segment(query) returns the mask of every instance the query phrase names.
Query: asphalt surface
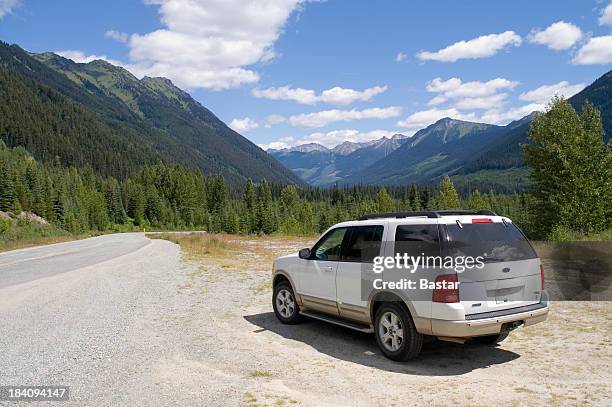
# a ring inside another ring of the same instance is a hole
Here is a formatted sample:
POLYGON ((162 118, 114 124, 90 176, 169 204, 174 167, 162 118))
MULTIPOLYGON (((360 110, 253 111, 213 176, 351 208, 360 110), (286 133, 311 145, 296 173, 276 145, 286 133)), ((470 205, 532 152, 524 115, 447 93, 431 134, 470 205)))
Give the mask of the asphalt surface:
POLYGON ((159 390, 157 374, 153 373, 161 358, 174 349, 173 342, 178 342, 175 316, 182 314, 183 307, 178 305, 177 288, 185 279, 178 246, 164 240, 150 240, 142 234, 114 234, 73 242, 8 252, 0 256, 0 385, 70 385, 70 401, 60 405, 170 405, 180 401, 180 397, 159 390))
POLYGON ((135 251, 149 244, 150 240, 145 238, 143 234, 116 234, 101 236, 83 240, 11 251, 0 254, 0 288, 23 283, 100 263, 135 251))

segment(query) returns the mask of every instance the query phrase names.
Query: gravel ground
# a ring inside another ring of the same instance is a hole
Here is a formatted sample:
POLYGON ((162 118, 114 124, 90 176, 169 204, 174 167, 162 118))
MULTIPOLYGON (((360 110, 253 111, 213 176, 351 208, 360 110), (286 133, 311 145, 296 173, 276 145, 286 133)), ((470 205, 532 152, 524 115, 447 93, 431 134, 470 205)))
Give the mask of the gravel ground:
POLYGON ((568 405, 610 405, 612 370, 610 302, 554 302, 548 322, 516 331, 498 348, 437 342, 426 344, 420 359, 406 363, 395 363, 381 356, 373 337, 312 320, 296 326, 284 326, 276 321, 270 306, 270 257, 305 247, 304 240, 259 239, 234 241, 240 250, 223 256, 198 259, 183 257, 177 245, 163 240, 152 240, 137 251, 87 267, 18 284, 0 288, 0 384, 62 384, 71 386, 71 401, 60 405, 384 405, 568 405))

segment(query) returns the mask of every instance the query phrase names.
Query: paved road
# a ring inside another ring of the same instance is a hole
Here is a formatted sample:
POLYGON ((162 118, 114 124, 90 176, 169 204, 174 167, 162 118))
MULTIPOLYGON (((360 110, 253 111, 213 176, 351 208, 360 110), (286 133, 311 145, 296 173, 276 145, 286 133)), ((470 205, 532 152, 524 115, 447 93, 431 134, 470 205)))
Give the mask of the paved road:
POLYGON ((166 353, 173 351, 173 342, 178 342, 176 320, 185 307, 177 296, 177 287, 185 281, 187 271, 181 267, 179 247, 169 242, 145 238, 143 234, 114 234, 79 241, 14 251, 0 255, 0 385, 67 385, 71 387, 71 405, 124 405, 141 404, 149 393, 149 405, 173 404, 156 387, 155 367, 166 353))
POLYGON ((77 241, 17 250, 0 254, 0 288, 23 283, 96 264, 133 252, 149 244, 150 240, 139 233, 122 234, 106 235, 77 241))

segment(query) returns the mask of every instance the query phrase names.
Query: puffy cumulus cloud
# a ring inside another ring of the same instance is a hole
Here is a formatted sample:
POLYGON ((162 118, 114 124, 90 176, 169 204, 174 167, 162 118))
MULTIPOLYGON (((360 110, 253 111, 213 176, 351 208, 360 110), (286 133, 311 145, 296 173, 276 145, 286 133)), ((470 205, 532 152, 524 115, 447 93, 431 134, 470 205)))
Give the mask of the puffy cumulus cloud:
POLYGON ((115 30, 109 30, 105 32, 105 37, 112 39, 119 42, 125 43, 129 40, 129 35, 126 33, 115 30))
POLYGON ((268 128, 278 124, 283 123, 287 120, 284 116, 276 114, 272 114, 268 116, 267 116, 265 120, 265 127, 268 128))
POLYGON ((346 110, 335 109, 316 112, 312 113, 295 115, 288 118, 288 122, 293 126, 310 127, 323 127, 331 123, 343 121, 343 122, 366 119, 386 119, 399 116, 402 108, 393 106, 384 108, 371 108, 360 110, 356 109, 346 110))
POLYGON ((490 109, 493 107, 503 105, 507 96, 507 93, 501 93, 488 96, 472 98, 465 98, 457 100, 453 107, 463 110, 476 109, 490 109))
POLYGON ((258 146, 264 150, 266 150, 273 149, 278 150, 290 147, 294 145, 295 145, 295 138, 291 136, 286 136, 288 137, 283 137, 275 141, 268 143, 258 144, 258 146))
POLYGON ((487 111, 481 116, 480 121, 493 124, 506 124, 512 121, 520 119, 535 111, 544 111, 546 107, 546 104, 536 103, 532 103, 530 104, 509 109, 492 109, 487 111))
POLYGON ((600 25, 605 25, 612 26, 612 4, 611 2, 608 6, 603 9, 600 16, 598 21, 600 25))
POLYGON ((207 88, 217 90, 237 87, 243 84, 257 82, 260 76, 248 66, 274 58, 274 44, 289 17, 306 0, 263 0, 255 2, 250 0, 146 0, 147 4, 158 6, 160 18, 164 28, 143 34, 133 34, 129 40, 131 68, 136 75, 163 76, 169 78, 178 85, 187 88, 207 88))
POLYGON ((559 21, 552 24, 544 30, 536 30, 531 33, 529 37, 530 42, 546 46, 551 49, 556 50, 563 50, 571 48, 575 44, 582 38, 583 34, 580 28, 573 24, 563 21, 559 21))
POLYGON ((442 78, 438 77, 428 83, 426 88, 429 92, 440 93, 446 98, 479 97, 490 96, 503 89, 512 89, 518 85, 518 82, 509 80, 504 78, 496 78, 485 82, 477 81, 464 82, 459 78, 454 77, 444 81, 442 78))
POLYGON ((394 59, 398 62, 401 62, 406 60, 408 56, 404 53, 402 52, 400 52, 396 54, 396 58, 394 59))
POLYGON ((18 5, 19 1, 20 0, 0 0, 0 18, 1 18, 8 14, 18 5))
POLYGON ((522 41, 521 37, 513 31, 507 31, 502 33, 485 35, 466 41, 464 40, 460 41, 434 52, 426 51, 422 51, 417 54, 417 58, 424 61, 432 60, 443 62, 454 62, 461 59, 476 59, 490 57, 496 54, 500 51, 511 46, 519 46, 522 41))
POLYGON ((426 87, 427 91, 438 94, 428 102, 429 106, 436 106, 446 102, 452 102, 455 109, 489 109, 498 106, 504 102, 507 94, 498 92, 502 90, 510 90, 515 88, 519 82, 509 80, 504 78, 496 78, 485 82, 477 81, 464 82, 459 78, 454 77, 447 80, 438 77, 429 82, 426 87))
POLYGON ((95 60, 103 60, 115 65, 120 66, 124 66, 121 62, 107 58, 105 55, 87 55, 81 51, 75 50, 64 50, 60 51, 55 51, 56 54, 73 61, 79 63, 87 63, 91 62, 95 60))
POLYGON ((612 35, 606 35, 608 36, 593 37, 588 40, 578 51, 572 61, 576 65, 607 64, 612 63, 612 35))
POLYGON ((233 119, 229 125, 229 127, 239 133, 245 133, 251 130, 258 128, 259 124, 254 120, 248 117, 240 119, 237 118, 233 119))
POLYGON ((252 93, 255 97, 260 98, 274 100, 289 100, 297 102, 301 104, 306 104, 311 105, 317 103, 317 96, 314 90, 310 90, 301 88, 291 88, 287 85, 282 87, 275 87, 264 89, 253 89, 252 93))
POLYGON ((385 130, 376 130, 364 132, 353 129, 345 129, 341 130, 335 130, 327 132, 316 132, 306 136, 297 141, 296 145, 311 143, 317 143, 325 146, 331 148, 346 141, 355 142, 365 142, 379 139, 383 137, 391 137, 398 132, 396 132, 385 130))
POLYGON ((410 129, 417 130, 428 126, 443 118, 448 117, 455 119, 473 121, 477 119, 474 113, 461 113, 457 108, 439 109, 433 108, 427 110, 417 111, 406 118, 397 122, 398 126, 410 129))
POLYGON ((584 89, 586 85, 584 83, 580 83, 573 85, 566 81, 562 81, 558 83, 549 85, 544 85, 532 90, 522 93, 519 97, 521 100, 543 104, 548 102, 555 96, 561 96, 568 98, 584 89))
POLYGON ((276 100, 288 100, 303 104, 312 105, 321 102, 336 105, 347 105, 359 101, 367 101, 377 95, 386 91, 388 86, 376 86, 360 91, 348 88, 336 87, 324 90, 318 96, 314 90, 299 88, 292 88, 287 85, 282 87, 275 87, 264 89, 254 89, 252 92, 255 97, 276 100))
POLYGON ((356 90, 338 87, 334 87, 323 91, 320 96, 320 100, 326 103, 337 105, 345 105, 350 104, 356 101, 368 101, 373 97, 387 90, 387 86, 376 86, 374 87, 368 88, 362 91, 356 91, 356 90))

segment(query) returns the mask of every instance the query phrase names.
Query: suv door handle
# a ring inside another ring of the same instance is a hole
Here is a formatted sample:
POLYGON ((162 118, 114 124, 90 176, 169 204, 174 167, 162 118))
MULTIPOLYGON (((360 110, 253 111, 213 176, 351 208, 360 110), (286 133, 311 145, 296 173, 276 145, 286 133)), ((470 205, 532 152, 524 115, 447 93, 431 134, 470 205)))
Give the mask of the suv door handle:
POLYGON ((325 269, 324 270, 328 272, 334 271, 333 270, 333 266, 327 266, 323 268, 325 269))

